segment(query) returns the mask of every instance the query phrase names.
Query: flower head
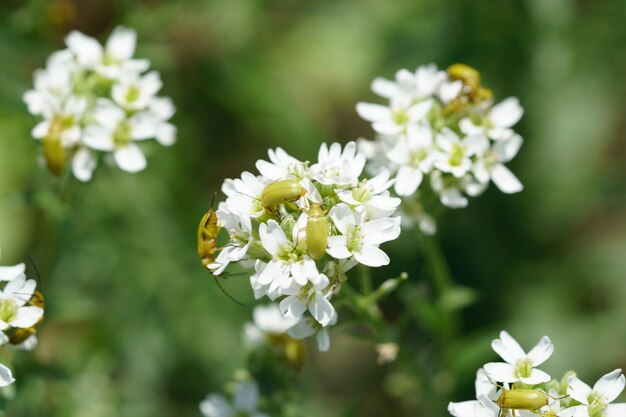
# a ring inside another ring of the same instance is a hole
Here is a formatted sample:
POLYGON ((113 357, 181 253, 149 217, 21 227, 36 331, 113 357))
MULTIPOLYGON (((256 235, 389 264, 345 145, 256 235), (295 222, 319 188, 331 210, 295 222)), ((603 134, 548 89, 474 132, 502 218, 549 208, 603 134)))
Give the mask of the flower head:
POLYGON ((149 69, 149 61, 133 58, 136 42, 135 30, 118 26, 111 34, 104 46, 95 39, 74 30, 65 38, 67 49, 53 53, 48 60, 46 68, 35 72, 34 89, 26 92, 24 98, 30 112, 43 118, 32 131, 32 136, 41 141, 44 159, 48 169, 59 176, 67 165, 71 166, 74 176, 81 181, 89 181, 98 163, 100 153, 110 153, 114 156, 109 159, 122 170, 133 173, 145 169, 147 163, 141 148, 135 142, 154 138, 163 145, 168 146, 175 142, 176 128, 167 121, 174 115, 174 106, 169 99, 155 96, 162 86, 160 75, 154 71, 143 74, 149 69))
POLYGON ((516 340, 511 337, 506 331, 501 331, 499 339, 495 339, 492 343, 493 350, 504 359, 505 363, 489 363, 484 366, 485 370, 490 377, 497 381, 510 383, 518 381, 527 384, 537 384, 550 381, 551 377, 546 373, 536 368, 548 359, 554 351, 554 347, 549 338, 545 335, 530 352, 526 353, 521 347, 516 340))
POLYGON ((621 417, 626 415, 626 403, 615 404, 611 404, 620 394, 625 389, 626 381, 621 369, 615 369, 615 370, 603 376, 594 384, 593 388, 583 382, 575 376, 571 376, 568 380, 568 386, 567 393, 575 400, 582 404, 568 409, 563 416, 572 417, 621 417))
POLYGON ((360 141, 360 145, 368 159, 367 169, 375 174, 385 170, 395 177, 394 193, 402 197, 421 197, 420 190, 430 183, 433 191, 438 194, 443 205, 454 208, 464 207, 469 203, 465 195, 475 196, 483 192, 491 179, 502 192, 513 193, 521 191, 522 184, 505 165, 517 154, 522 142, 521 137, 514 132, 513 127, 521 118, 523 111, 517 98, 509 98, 498 104, 493 104, 491 91, 481 85, 479 73, 475 70, 462 64, 455 64, 446 71, 438 70, 434 64, 418 67, 415 72, 401 70, 396 73, 394 81, 378 77, 372 84, 372 91, 389 101, 385 104, 357 103, 356 112, 365 120, 370 122, 377 136, 375 141, 360 141))

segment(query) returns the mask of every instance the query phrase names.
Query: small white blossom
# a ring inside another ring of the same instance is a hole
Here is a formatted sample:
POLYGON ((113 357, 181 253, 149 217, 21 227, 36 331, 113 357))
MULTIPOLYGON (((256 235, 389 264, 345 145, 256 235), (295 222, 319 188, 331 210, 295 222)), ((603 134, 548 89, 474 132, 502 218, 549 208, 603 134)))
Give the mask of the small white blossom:
POLYGON ((477 371, 475 383, 476 400, 460 402, 450 402, 448 406, 448 410, 450 414, 456 417, 499 417, 501 410, 494 401, 497 397, 497 387, 491 381, 482 368, 477 371))
POLYGON ((268 417, 267 414, 258 411, 258 406, 259 396, 258 387, 255 382, 240 382, 235 385, 232 402, 229 402, 226 398, 219 394, 210 394, 200 404, 200 410, 204 417, 268 417))
POLYGON ((346 259, 353 256, 361 264, 375 267, 389 264, 389 257, 378 246, 382 243, 396 239, 400 233, 400 218, 387 218, 365 221, 364 210, 354 211, 347 205, 342 203, 337 205, 331 209, 330 215, 336 228, 340 231, 341 235, 333 236, 328 239, 328 253, 336 259, 346 259))
POLYGON ((505 331, 501 331, 499 339, 495 339, 492 343, 493 350, 504 359, 505 363, 487 363, 484 368, 488 375, 496 381, 510 383, 519 381, 523 383, 532 385, 550 381, 551 377, 546 373, 536 368, 548 359, 554 351, 554 347, 549 338, 545 335, 534 348, 527 354, 516 341, 505 331))
POLYGON ((508 138, 514 133, 511 128, 520 120, 523 114, 523 110, 517 98, 511 97, 506 99, 489 110, 482 120, 477 125, 471 118, 465 118, 460 121, 460 127, 463 132, 468 135, 479 134, 485 134, 490 138, 496 140, 500 140, 508 138))
POLYGON ((622 417, 626 415, 626 403, 611 404, 620 394, 624 389, 626 381, 621 369, 615 369, 615 370, 601 377, 592 388, 575 376, 569 377, 567 393, 572 398, 582 404, 566 409, 561 412, 563 417, 622 417))
POLYGON ((0 363, 0 387, 5 387, 12 384, 15 380, 10 369, 4 365, 0 363))
POLYGON ((478 155, 478 160, 475 162, 472 170, 476 179, 482 183, 487 183, 490 179, 502 192, 509 193, 513 193, 521 191, 523 187, 521 183, 517 178, 504 164, 516 156, 523 142, 522 137, 514 133, 510 138, 501 140, 495 143, 491 148, 487 148, 483 153, 478 155))
POLYGON ((381 134, 390 135, 394 135, 402 133, 408 125, 415 123, 425 118, 432 106, 432 101, 428 100, 420 102, 414 104, 410 99, 402 96, 392 97, 389 106, 367 103, 358 103, 356 109, 358 114, 365 120, 372 122, 372 126, 375 131, 381 134))
POLYGON ((244 327, 246 338, 254 344, 259 344, 269 337, 280 335, 287 334, 288 330, 294 326, 299 322, 298 318, 285 317, 276 304, 256 306, 253 311, 253 322, 247 323, 244 327))
POLYGON ((302 319, 294 326, 288 330, 288 335, 295 339, 305 339, 315 335, 317 345, 319 352, 326 352, 330 349, 331 343, 328 327, 336 324, 337 317, 336 314, 327 327, 323 326, 312 317, 306 317, 302 319))

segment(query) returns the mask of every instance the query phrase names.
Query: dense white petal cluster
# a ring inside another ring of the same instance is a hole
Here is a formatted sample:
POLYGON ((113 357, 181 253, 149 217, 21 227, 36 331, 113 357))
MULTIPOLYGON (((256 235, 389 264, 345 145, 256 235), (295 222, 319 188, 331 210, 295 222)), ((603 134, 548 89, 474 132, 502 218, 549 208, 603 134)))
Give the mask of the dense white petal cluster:
POLYGON ((385 172, 371 179, 360 179, 365 163, 365 155, 358 150, 355 142, 351 142, 342 147, 337 143, 321 146, 317 162, 313 164, 295 159, 280 148, 269 151, 269 161, 259 160, 256 165, 261 175, 244 172, 240 178, 225 180, 222 190, 228 198, 216 210, 219 227, 228 231, 229 241, 208 267, 215 274, 221 274, 230 263, 237 262, 246 268, 255 268, 250 280, 256 298, 267 296, 271 301, 279 300, 279 308, 285 318, 300 320, 288 332, 294 339, 316 335, 321 349, 326 350, 329 344, 328 334, 323 329, 336 323, 337 314, 330 300, 340 289, 348 270, 359 263, 372 267, 387 265, 391 260, 379 247, 382 243, 396 239, 400 232, 400 217, 391 217, 400 203, 400 198, 391 197, 388 190, 394 183, 385 172))
POLYGON ((356 107, 358 114, 364 119, 370 122, 378 137, 375 141, 361 140, 360 144, 368 155, 369 167, 374 174, 383 171, 394 173, 396 179, 394 189, 399 196, 411 197, 428 182, 443 204, 453 208, 465 207, 468 203, 466 195, 475 196, 483 192, 491 180, 504 193, 514 193, 522 190, 522 184, 504 164, 515 157, 522 143, 522 138, 511 129, 522 116, 523 110, 516 98, 509 98, 494 106, 491 95, 491 91, 480 85, 480 76, 476 70, 457 63, 445 71, 438 70, 434 64, 419 67, 414 73, 404 69, 397 72, 394 81, 377 77, 372 84, 372 90, 378 95, 389 100, 387 104, 358 103, 356 107))
POLYGON ((89 181, 98 162, 98 154, 107 154, 105 160, 125 171, 133 173, 143 170, 147 164, 144 153, 136 142, 155 138, 161 145, 170 146, 176 141, 176 127, 169 122, 175 111, 172 101, 168 98, 155 96, 162 87, 160 75, 154 71, 146 72, 151 64, 146 59, 133 59, 136 42, 135 30, 119 26, 112 32, 104 46, 95 39, 76 31, 71 32, 65 39, 66 49, 55 52, 48 58, 46 68, 37 70, 34 75, 34 88, 24 93, 24 100, 32 114, 43 118, 32 131, 33 138, 41 141, 44 160, 49 170, 58 175, 62 172, 66 164, 71 164, 73 175, 81 181, 89 181))
POLYGON ((573 371, 566 374, 567 378, 559 380, 553 379, 546 373, 536 368, 552 355, 554 347, 548 337, 544 336, 535 347, 526 353, 515 340, 507 332, 502 331, 499 338, 492 341, 492 348, 506 362, 502 363, 488 363, 478 370, 476 380, 476 400, 454 403, 449 403, 448 410, 454 417, 500 417, 506 415, 524 417, 540 416, 561 417, 621 417, 626 415, 626 404, 611 404, 620 394, 626 385, 626 379, 621 369, 617 369, 603 376, 592 388, 577 378, 573 371))
POLYGON ((268 417, 268 415, 258 411, 259 393, 257 384, 253 381, 239 382, 235 385, 232 400, 228 401, 225 397, 219 394, 210 394, 200 404, 199 408, 204 417, 237 417, 241 416, 254 417, 268 417))
MULTIPOLYGON (((0 266, 0 283, 4 284, 0 292, 0 346, 9 345, 22 350, 31 350, 37 345, 37 338, 34 331, 43 317, 44 310, 33 301, 37 298, 35 294, 36 280, 26 278, 24 263, 13 266, 0 266)), ((13 383, 14 379, 9 368, 0 363, 0 387, 13 383)))

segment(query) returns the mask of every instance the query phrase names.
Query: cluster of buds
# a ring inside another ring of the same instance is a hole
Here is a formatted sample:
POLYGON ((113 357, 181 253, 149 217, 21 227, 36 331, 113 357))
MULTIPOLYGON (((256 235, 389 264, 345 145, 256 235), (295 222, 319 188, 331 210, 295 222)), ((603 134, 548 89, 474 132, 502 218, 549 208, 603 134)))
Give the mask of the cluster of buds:
MULTIPOLYGON (((440 71, 433 64, 419 67, 414 73, 404 69, 397 72, 394 81, 377 77, 372 84, 372 90, 378 95, 389 100, 387 105, 364 103, 358 103, 356 108, 359 115, 371 123, 377 137, 375 141, 361 140, 360 144, 370 159, 369 168, 374 174, 385 170, 395 175, 395 192, 402 197, 412 197, 427 182, 445 206, 456 208, 467 206, 468 201, 465 195, 476 196, 483 192, 492 180, 503 193, 514 193, 522 190, 522 184, 504 164, 515 157, 522 143, 522 138, 511 129, 523 115, 523 110, 516 98, 509 98, 494 106, 492 90, 482 86, 479 71, 462 64, 454 64, 445 71, 440 71)), ((425 229, 433 229, 427 223, 425 229)))
MULTIPOLYGON (((43 318, 45 305, 43 295, 36 288, 36 280, 26 278, 24 263, 8 267, 0 267, 0 282, 4 283, 4 287, 0 291, 0 346, 10 346, 23 350, 33 350, 37 343, 36 331, 43 318)), ((0 363, 0 387, 13 383, 14 379, 10 369, 0 363)))
POLYGON ((147 164, 144 153, 135 142, 154 138, 163 145, 168 146, 175 142, 176 128, 168 121, 176 111, 170 99, 155 96, 162 86, 160 75, 155 71, 146 72, 150 66, 149 60, 133 58, 136 42, 136 32, 128 28, 118 27, 112 32, 104 47, 95 39, 76 31, 71 32, 65 39, 67 49, 55 52, 48 58, 46 68, 36 71, 34 75, 34 89, 24 93, 24 99, 31 114, 44 117, 32 131, 32 137, 41 141, 43 158, 48 169, 59 176, 70 163, 75 177, 82 181, 89 181, 101 155, 105 155, 105 161, 118 166, 122 170, 133 173, 143 170, 147 164))
MULTIPOLYGON (((209 211, 202 220, 198 235, 199 253, 204 265, 216 275, 221 275, 229 264, 236 262, 245 268, 255 268, 250 280, 256 299, 266 296, 273 301, 280 299, 279 309, 286 318, 300 319, 300 334, 313 335, 336 322, 337 314, 330 301, 332 296, 339 292, 347 271, 359 263, 371 267, 378 267, 389 263, 389 258, 379 247, 382 243, 396 239, 400 233, 400 217, 391 217, 401 200, 390 196, 388 190, 394 183, 385 172, 371 179, 360 179, 365 163, 365 155, 358 151, 356 142, 350 142, 343 148, 337 143, 321 146, 316 163, 303 162, 289 155, 280 148, 268 151, 270 161, 260 160, 255 164, 261 175, 244 172, 239 179, 227 179, 221 188, 227 198, 215 212, 209 211), (229 241, 221 250, 217 248, 217 236, 222 228, 229 233, 229 241)), ((323 349, 327 344, 323 332, 318 338, 323 349)))
POLYGON ((492 348, 505 362, 488 363, 478 370, 475 384, 476 400, 449 404, 448 410, 454 417, 533 417, 538 415, 542 417, 621 417, 626 415, 626 403, 618 404, 610 404, 618 397, 625 387, 626 381, 621 369, 617 369, 601 377, 592 388, 578 378, 574 372, 569 372, 560 380, 553 379, 550 375, 536 368, 548 359, 554 351, 554 347, 549 338, 545 335, 530 352, 526 353, 517 342, 504 330, 492 343, 492 348))

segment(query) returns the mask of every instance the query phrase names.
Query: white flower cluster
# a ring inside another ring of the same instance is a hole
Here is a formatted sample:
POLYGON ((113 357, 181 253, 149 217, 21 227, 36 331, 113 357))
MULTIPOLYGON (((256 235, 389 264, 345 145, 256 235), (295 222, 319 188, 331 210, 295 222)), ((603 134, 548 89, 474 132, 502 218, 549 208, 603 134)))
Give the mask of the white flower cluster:
POLYGON ((34 75, 34 89, 26 92, 23 97, 31 114, 44 117, 32 130, 32 136, 41 141, 44 159, 49 170, 60 176, 69 160, 74 176, 81 181, 89 181, 98 161, 97 152, 107 153, 106 159, 124 171, 133 173, 143 170, 147 164, 144 154, 135 142, 154 138, 162 145, 169 146, 175 142, 176 127, 168 122, 176 110, 170 98, 155 96, 162 86, 160 75, 155 71, 146 72, 150 65, 149 60, 133 58, 136 42, 136 32, 130 28, 118 27, 112 32, 104 47, 95 39, 76 31, 71 32, 65 39, 67 49, 55 52, 48 58, 46 68, 37 70, 34 75))
MULTIPOLYGON (((343 148, 337 143, 321 146, 317 162, 311 165, 296 159, 280 148, 268 151, 270 161, 260 160, 255 164, 261 175, 244 172, 239 179, 226 179, 221 190, 228 196, 216 210, 219 226, 229 232, 229 242, 208 267, 216 274, 221 274, 230 263, 236 262, 255 271, 250 280, 256 299, 267 296, 273 301, 280 299, 279 308, 286 318, 300 318, 308 310, 312 319, 303 318, 298 327, 298 335, 313 334, 337 321, 337 314, 330 301, 346 278, 345 273, 358 263, 372 267, 387 265, 390 259, 379 247, 382 243, 396 239, 400 232, 400 217, 391 217, 400 203, 400 199, 391 197, 387 189, 394 184, 387 174, 383 173, 371 179, 359 179, 365 164, 365 156, 357 150, 356 142, 350 142, 343 148)), ((318 338, 322 347, 328 345, 323 332, 318 338)))
MULTIPOLYGON (((24 263, 8 267, 0 267, 0 282, 6 283, 0 291, 0 346, 10 345, 23 350, 31 350, 37 345, 36 328, 43 317, 44 309, 38 305, 43 305, 41 294, 35 292, 36 286, 36 280, 26 279, 24 263)), ((15 381, 9 368, 4 365, 0 364, 0 387, 9 385, 15 381)))
POLYGON ((268 415, 257 410, 259 399, 259 392, 257 384, 253 381, 239 382, 235 384, 232 401, 228 401, 225 397, 219 394, 210 394, 200 404, 200 410, 204 417, 238 417, 242 416, 251 417, 268 417, 268 415))
POLYGON ((548 337, 544 336, 530 352, 526 353, 515 340, 507 332, 501 331, 499 339, 492 341, 492 348, 506 362, 488 363, 478 370, 475 384, 476 400, 449 404, 448 410, 454 417, 501 417, 505 415, 525 417, 533 417, 539 415, 547 417, 622 417, 626 415, 626 404, 611 404, 625 388, 626 379, 619 368, 601 377, 592 388, 578 379, 572 371, 562 381, 552 380, 551 376, 535 367, 546 361, 553 353, 554 347, 548 337))
POLYGON ((379 137, 374 141, 361 140, 360 143, 371 161, 369 167, 374 173, 386 170, 395 175, 395 192, 402 197, 412 196, 429 179, 431 189, 438 194, 441 203, 449 207, 458 208, 467 206, 468 201, 464 194, 475 196, 483 192, 491 179, 502 192, 513 193, 521 191, 523 185, 504 164, 514 158, 522 144, 522 138, 511 129, 523 115, 523 110, 516 98, 509 98, 494 106, 491 91, 480 84, 480 75, 475 69, 461 64, 455 64, 446 71, 438 70, 435 64, 420 66, 414 73, 404 69, 397 72, 394 81, 377 77, 372 84, 372 90, 378 95, 389 100, 387 105, 364 103, 358 103, 356 108, 359 115, 370 123, 379 137))

